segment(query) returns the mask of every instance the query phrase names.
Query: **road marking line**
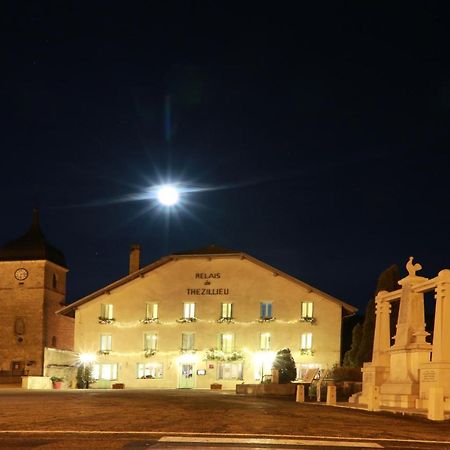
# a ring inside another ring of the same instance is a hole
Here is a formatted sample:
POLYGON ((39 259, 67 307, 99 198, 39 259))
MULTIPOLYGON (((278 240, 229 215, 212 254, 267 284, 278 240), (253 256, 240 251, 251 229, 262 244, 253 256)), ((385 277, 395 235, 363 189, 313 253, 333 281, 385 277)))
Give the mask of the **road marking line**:
POLYGON ((346 441, 312 440, 284 439, 272 439, 250 438, 223 438, 217 437, 213 438, 203 437, 187 437, 166 436, 159 438, 159 442, 180 443, 192 443, 215 444, 244 444, 267 445, 282 445, 311 446, 345 447, 370 448, 385 448, 376 443, 346 441))
POLYGON ((237 433, 230 432, 226 433, 202 432, 174 431, 145 431, 139 430, 136 431, 100 430, 28 430, 0 430, 0 434, 47 434, 51 435, 60 434, 110 435, 124 435, 147 436, 162 436, 173 435, 196 436, 203 436, 208 437, 215 436, 228 437, 230 436, 248 438, 281 438, 304 439, 331 440, 363 441, 416 443, 450 445, 450 441, 446 440, 435 440, 415 439, 363 437, 364 436, 356 437, 332 436, 318 435, 299 435, 291 434, 287 435, 273 434, 237 433))

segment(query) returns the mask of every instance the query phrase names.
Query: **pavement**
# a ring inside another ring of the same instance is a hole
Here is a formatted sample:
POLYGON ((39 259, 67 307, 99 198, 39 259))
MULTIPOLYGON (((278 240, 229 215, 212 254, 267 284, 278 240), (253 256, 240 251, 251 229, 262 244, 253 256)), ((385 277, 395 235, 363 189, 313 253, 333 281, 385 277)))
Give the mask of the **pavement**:
POLYGON ((272 397, 254 397, 238 395, 231 391, 189 390, 141 390, 137 389, 111 390, 28 390, 17 388, 0 388, 0 448, 76 449, 143 448, 170 449, 242 449, 339 448, 352 449, 356 448, 417 449, 450 450, 450 422, 432 422, 421 416, 409 415, 401 411, 368 412, 360 406, 341 404, 330 406, 315 402, 297 403, 292 398, 272 397))
MULTIPOLYGON (((391 413, 393 414, 418 416, 427 417, 428 411, 425 409, 401 408, 397 407, 389 407, 381 406, 379 411, 391 413)), ((368 411, 367 405, 363 404, 358 404, 346 402, 337 402, 335 405, 325 405, 330 407, 336 407, 368 411)), ((0 384, 0 390, 6 389, 9 390, 14 390, 17 392, 30 392, 30 390, 24 389, 20 385, 14 384, 0 384)), ((320 402, 308 401, 308 405, 320 405, 324 406, 325 404, 324 402, 320 402)), ((450 413, 445 413, 445 420, 450 420, 450 413)), ((104 392, 104 389, 90 389, 90 391, 97 391, 104 392)), ((126 388, 128 391, 139 390, 139 389, 126 388)), ((46 392, 46 390, 34 390, 37 391, 46 392)), ((234 391, 221 391, 226 392, 234 393, 234 391)), ((64 389, 64 391, 73 391, 68 389, 64 389)))

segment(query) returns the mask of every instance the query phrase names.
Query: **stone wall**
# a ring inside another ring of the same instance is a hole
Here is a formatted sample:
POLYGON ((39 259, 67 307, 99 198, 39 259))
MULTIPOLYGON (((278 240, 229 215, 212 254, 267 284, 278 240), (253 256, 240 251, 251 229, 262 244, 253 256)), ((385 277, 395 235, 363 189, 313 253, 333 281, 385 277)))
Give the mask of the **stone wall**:
POLYGON ((76 377, 79 361, 77 353, 70 351, 61 350, 52 348, 45 348, 44 357, 44 376, 50 377, 55 376, 63 378, 63 387, 67 388, 70 387, 75 387, 76 381, 76 377))

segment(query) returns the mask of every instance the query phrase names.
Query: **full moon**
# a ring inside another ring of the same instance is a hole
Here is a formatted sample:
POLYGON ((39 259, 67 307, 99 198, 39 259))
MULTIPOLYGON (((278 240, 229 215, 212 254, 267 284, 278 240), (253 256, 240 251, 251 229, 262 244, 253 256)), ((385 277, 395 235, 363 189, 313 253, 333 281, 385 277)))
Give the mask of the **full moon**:
POLYGON ((157 194, 158 201, 162 204, 166 206, 171 206, 177 203, 179 199, 179 193, 178 191, 175 187, 167 185, 166 186, 162 186, 158 189, 157 194))

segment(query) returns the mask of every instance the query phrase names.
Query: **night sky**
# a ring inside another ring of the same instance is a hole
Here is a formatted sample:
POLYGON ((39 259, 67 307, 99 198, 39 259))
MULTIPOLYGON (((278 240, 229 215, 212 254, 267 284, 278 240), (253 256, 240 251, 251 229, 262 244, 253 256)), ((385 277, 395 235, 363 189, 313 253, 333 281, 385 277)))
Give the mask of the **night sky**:
POLYGON ((431 277, 450 264, 449 222, 450 162, 450 4, 446 1, 269 2, 177 2, 37 1, 2 1, 0 244, 23 234, 31 222, 32 206, 40 206, 42 227, 49 241, 64 252, 70 269, 67 298, 70 302, 127 274, 130 244, 141 243, 143 265, 168 254, 214 244, 249 254, 364 310, 380 272, 395 262, 402 270, 412 254, 424 269, 418 274, 431 277), (151 186, 172 181, 186 190, 177 209, 163 210, 146 193, 151 186))

